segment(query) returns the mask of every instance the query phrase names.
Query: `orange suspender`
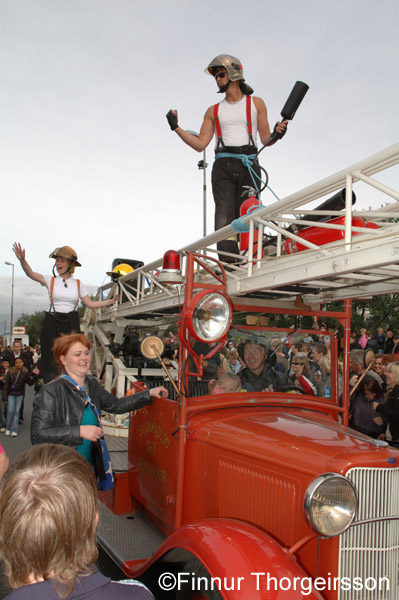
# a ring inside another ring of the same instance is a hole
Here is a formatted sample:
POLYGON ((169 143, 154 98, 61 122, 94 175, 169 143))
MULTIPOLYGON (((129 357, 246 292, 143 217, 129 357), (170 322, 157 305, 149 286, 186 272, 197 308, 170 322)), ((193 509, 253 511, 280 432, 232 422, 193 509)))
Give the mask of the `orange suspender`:
MULTIPOLYGON (((53 303, 53 293, 55 281, 55 277, 52 277, 50 285, 50 304, 52 307, 53 303)), ((80 280, 78 279, 75 281, 77 282, 78 294, 78 299, 77 304, 79 303, 80 291, 80 280)))

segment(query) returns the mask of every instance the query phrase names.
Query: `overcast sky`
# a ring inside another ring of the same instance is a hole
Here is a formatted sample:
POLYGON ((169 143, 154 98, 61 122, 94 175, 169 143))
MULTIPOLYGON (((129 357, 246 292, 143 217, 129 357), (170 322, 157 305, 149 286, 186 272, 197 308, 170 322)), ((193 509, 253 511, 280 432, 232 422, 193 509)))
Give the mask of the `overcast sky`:
MULTIPOLYGON (((296 79, 304 81, 311 87, 283 141, 261 153, 261 163, 269 173, 271 187, 282 198, 398 142, 398 0, 247 0, 204 0, 200 2, 187 0, 0 0, 0 189, 2 222, 1 239, 3 260, 0 265, 0 320, 9 320, 12 269, 3 261, 15 262, 15 314, 47 308, 46 293, 38 284, 29 285, 10 247, 19 240, 26 249, 28 262, 39 273, 50 273, 53 261, 47 257, 55 247, 67 244, 76 249, 82 266, 78 275, 87 285, 101 286, 114 257, 128 257, 151 262, 171 247, 178 249, 202 236, 202 173, 196 166, 202 156, 186 146, 169 128, 164 115, 171 108, 178 108, 180 126, 198 132, 207 106, 219 101, 214 80, 203 72, 208 63, 219 53, 232 53, 243 62, 245 79, 266 102, 272 128, 296 79)), ((208 169, 208 234, 213 230, 213 206, 208 169)), ((381 201, 367 192, 357 205, 363 209, 381 201)), ((390 170, 382 180, 396 187, 398 171, 390 170)), ((207 161, 212 165, 212 143, 207 150, 207 161)), ((264 205, 275 200, 264 193, 264 205)))

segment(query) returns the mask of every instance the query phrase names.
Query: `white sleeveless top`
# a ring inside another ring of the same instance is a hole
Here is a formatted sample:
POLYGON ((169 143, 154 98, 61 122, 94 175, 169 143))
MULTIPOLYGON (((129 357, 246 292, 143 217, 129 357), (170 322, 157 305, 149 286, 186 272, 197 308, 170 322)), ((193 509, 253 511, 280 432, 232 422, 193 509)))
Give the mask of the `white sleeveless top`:
MULTIPOLYGON (((249 144, 249 136, 247 127, 246 110, 246 96, 244 95, 242 99, 235 103, 228 103, 225 98, 219 105, 218 115, 220 123, 223 142, 227 146, 241 146, 249 144)), ((257 110, 251 97, 251 116, 253 136, 255 144, 257 140, 257 110)), ((217 136, 215 130, 215 150, 217 143, 217 136)))
MULTIPOLYGON (((76 306, 80 299, 88 295, 87 290, 82 282, 80 282, 80 293, 78 289, 77 280, 72 277, 66 280, 66 288, 62 277, 56 275, 55 279, 53 293, 53 304, 55 312, 66 313, 76 310, 76 306)), ((45 274, 44 278, 46 287, 50 295, 50 290, 52 277, 45 274)))

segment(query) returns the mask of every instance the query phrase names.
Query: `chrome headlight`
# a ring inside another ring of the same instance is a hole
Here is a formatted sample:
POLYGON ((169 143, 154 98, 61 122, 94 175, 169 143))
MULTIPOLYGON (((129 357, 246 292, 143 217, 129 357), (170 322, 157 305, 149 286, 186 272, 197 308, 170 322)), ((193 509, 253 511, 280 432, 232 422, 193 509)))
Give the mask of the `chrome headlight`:
POLYGON ((226 335, 231 325, 232 319, 232 307, 230 302, 226 296, 219 292, 210 292, 206 290, 195 295, 188 306, 187 313, 187 324, 192 335, 198 340, 205 342, 210 342, 217 341, 226 335))
POLYGON ((356 491, 352 483, 342 475, 334 473, 326 473, 314 480, 307 489, 304 500, 304 512, 309 524, 320 536, 331 537, 339 535, 345 531, 351 524, 355 517, 357 509, 357 496, 356 491))

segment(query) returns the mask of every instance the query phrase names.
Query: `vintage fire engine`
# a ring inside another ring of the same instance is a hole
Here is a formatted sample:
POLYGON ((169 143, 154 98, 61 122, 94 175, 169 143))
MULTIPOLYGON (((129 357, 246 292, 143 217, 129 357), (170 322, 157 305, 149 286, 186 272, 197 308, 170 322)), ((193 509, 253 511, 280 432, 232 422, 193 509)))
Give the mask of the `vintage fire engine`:
POLYGON ((121 295, 121 302, 96 314, 86 311, 84 327, 93 344, 92 372, 118 395, 163 383, 170 395, 119 421, 108 422, 108 437, 115 473, 115 488, 101 495, 100 544, 129 577, 141 577, 157 597, 238 600, 309 598, 395 600, 399 595, 399 450, 348 428, 349 385, 349 343, 351 299, 399 291, 399 194, 370 176, 399 163, 398 144, 312 186, 243 218, 249 226, 248 253, 234 258, 235 264, 219 259, 213 244, 234 232, 229 226, 176 252, 166 252, 165 258, 118 275, 104 290, 121 295), (304 315, 320 319, 334 318, 344 331, 343 392, 340 400, 336 338, 330 331, 323 334, 331 348, 332 381, 330 397, 307 396, 294 387, 267 391, 211 394, 202 375, 229 335, 235 342, 265 339, 272 359, 272 341, 303 340, 315 331, 300 328, 304 315), (377 211, 355 212, 351 184, 361 180, 395 200, 377 211), (165 364, 162 338, 178 322, 180 347, 178 362, 165 364), (344 210, 310 208, 313 202, 337 192, 344 200, 344 210), (292 315, 293 328, 271 327, 269 321, 271 315, 292 315), (328 302, 343 300, 343 311, 328 311, 328 302), (254 241, 267 240, 253 254, 254 241))

